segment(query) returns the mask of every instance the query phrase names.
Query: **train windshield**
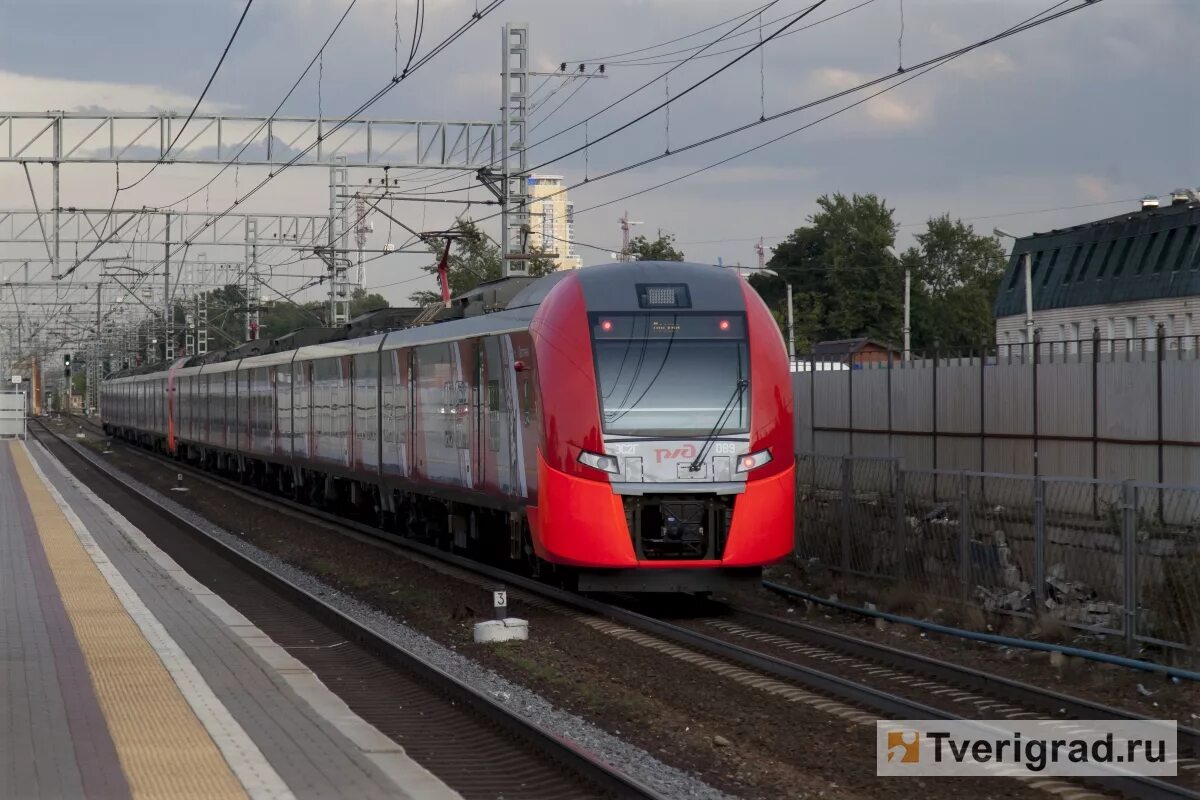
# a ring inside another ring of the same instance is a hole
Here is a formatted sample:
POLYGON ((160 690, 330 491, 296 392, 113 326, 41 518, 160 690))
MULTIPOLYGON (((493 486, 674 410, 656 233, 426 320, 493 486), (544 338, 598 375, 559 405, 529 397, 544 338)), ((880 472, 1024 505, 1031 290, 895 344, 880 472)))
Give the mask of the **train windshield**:
POLYGON ((749 423, 750 389, 738 391, 739 381, 750 379, 744 315, 656 314, 592 315, 591 324, 604 432, 612 434, 680 438, 747 432, 749 423))

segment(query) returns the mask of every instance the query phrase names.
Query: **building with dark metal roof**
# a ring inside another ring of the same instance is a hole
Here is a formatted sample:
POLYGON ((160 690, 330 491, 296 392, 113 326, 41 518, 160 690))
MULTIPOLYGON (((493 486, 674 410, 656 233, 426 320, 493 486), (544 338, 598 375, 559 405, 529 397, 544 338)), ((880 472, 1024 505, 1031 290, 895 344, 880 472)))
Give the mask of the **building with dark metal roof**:
POLYGON ((998 344, 1024 342, 1025 298, 1022 258, 1027 252, 1031 259, 1034 326, 1043 342, 1091 339, 1096 328, 1103 339, 1153 338, 1161 325, 1167 337, 1191 337, 1200 331, 1200 200, 1193 192, 1175 191, 1170 205, 1160 206, 1156 200, 1143 201, 1142 209, 1078 226, 1018 238, 994 304, 998 344))

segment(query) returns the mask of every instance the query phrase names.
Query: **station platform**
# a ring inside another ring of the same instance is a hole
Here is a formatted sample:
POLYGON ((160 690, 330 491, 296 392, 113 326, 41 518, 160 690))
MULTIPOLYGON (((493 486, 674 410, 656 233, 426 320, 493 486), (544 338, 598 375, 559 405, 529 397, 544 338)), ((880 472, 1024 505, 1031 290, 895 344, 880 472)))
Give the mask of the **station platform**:
POLYGON ((458 794, 406 755, 403 749, 357 715, 301 664, 230 606, 193 579, 124 518, 77 481, 37 442, 0 441, 0 798, 459 798, 458 794))

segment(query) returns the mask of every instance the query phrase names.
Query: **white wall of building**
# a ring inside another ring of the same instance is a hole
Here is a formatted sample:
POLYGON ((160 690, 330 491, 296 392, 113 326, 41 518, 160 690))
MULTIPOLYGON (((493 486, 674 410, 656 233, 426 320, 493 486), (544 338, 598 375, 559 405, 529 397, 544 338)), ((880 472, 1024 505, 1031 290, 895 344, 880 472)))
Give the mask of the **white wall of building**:
MULTIPOLYGON (((1168 343, 1168 347, 1190 349, 1196 347, 1196 337, 1200 335, 1200 297, 1163 298, 1115 304, 1034 310, 1034 329, 1040 331, 1041 342, 1072 342, 1091 339, 1094 327, 1099 327, 1101 339, 1154 339, 1159 324, 1163 325, 1166 337, 1183 337, 1178 343, 1168 343)), ((996 321, 997 345, 1019 345, 1025 342, 1025 318, 1023 314, 999 317, 996 321)), ((1145 349, 1154 349, 1155 343, 1149 340, 1145 349)))

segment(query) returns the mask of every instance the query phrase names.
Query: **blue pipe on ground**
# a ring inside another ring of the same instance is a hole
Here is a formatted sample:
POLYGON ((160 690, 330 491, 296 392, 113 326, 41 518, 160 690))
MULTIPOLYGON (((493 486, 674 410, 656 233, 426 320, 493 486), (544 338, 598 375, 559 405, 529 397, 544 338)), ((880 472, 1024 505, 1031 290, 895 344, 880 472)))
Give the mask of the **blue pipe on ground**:
POLYGON ((827 599, 780 584, 764 580, 761 584, 769 590, 847 612, 880 618, 896 623, 910 625, 921 629, 978 641, 1039 651, 1056 652, 1100 662, 1156 673, 1183 680, 1200 681, 1200 672, 1191 671, 1125 657, 1079 648, 978 632, 951 627, 880 611, 867 609, 827 599))

